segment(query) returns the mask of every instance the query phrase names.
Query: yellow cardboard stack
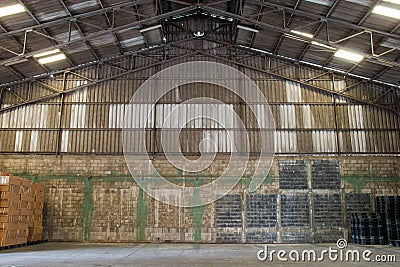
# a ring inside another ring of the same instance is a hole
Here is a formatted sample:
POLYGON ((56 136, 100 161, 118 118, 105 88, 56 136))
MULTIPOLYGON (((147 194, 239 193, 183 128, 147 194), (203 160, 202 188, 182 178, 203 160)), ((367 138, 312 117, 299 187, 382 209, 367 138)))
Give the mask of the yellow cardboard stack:
POLYGON ((11 246, 17 244, 18 228, 19 215, 19 211, 18 207, 20 199, 20 181, 17 177, 11 176, 5 173, 1 173, 0 180, 0 246, 11 246))
POLYGON ((44 198, 43 185, 34 183, 26 179, 13 176, 6 173, 0 173, 0 247, 5 246, 10 246, 32 242, 41 240, 42 234, 42 214, 44 198))
POLYGON ((39 184, 33 183, 32 186, 32 200, 31 204, 32 204, 30 211, 29 232, 28 241, 31 242, 38 241, 42 239, 42 234, 43 230, 42 223, 43 219, 42 214, 44 203, 44 186, 43 184, 39 184))

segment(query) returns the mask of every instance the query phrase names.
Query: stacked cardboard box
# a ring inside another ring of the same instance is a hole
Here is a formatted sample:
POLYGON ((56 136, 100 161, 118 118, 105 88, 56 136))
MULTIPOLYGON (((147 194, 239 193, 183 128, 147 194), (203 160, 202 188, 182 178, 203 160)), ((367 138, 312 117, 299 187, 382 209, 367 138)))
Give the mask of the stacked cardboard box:
POLYGON ((42 223, 43 219, 42 214, 44 203, 44 185, 42 184, 33 183, 31 188, 31 192, 32 199, 30 203, 29 229, 29 233, 28 240, 29 242, 33 242, 38 241, 42 239, 42 234, 43 230, 42 223))
POLYGON ((18 245, 41 240, 42 232, 42 214, 44 198, 43 193, 44 186, 25 179, 13 176, 6 173, 0 173, 0 247, 18 245))

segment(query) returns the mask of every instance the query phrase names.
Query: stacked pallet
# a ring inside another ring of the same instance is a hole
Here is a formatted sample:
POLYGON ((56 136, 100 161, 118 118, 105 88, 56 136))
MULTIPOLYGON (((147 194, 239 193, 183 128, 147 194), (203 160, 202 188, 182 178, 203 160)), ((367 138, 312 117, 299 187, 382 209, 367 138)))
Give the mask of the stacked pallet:
POLYGON ((353 242, 357 244, 370 245, 381 245, 385 244, 384 237, 382 221, 380 215, 376 214, 368 213, 353 213, 351 216, 351 231, 352 235, 351 237, 353 242))
POLYGON ((398 246, 400 242, 400 196, 380 196, 375 198, 375 204, 377 213, 379 213, 382 218, 384 234, 385 244, 390 244, 394 246, 398 246))
POLYGON ((43 185, 37 184, 25 179, 13 176, 6 173, 0 173, 0 247, 12 246, 41 240, 42 232, 42 214, 44 198, 43 195, 43 185))

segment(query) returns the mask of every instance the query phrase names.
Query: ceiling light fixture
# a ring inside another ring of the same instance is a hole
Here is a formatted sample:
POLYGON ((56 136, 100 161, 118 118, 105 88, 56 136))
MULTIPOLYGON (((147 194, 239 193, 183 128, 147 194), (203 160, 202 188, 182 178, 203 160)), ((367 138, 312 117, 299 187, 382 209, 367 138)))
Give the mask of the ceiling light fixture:
POLYGON ((5 64, 5 66, 10 66, 26 62, 29 60, 25 58, 22 59, 13 61, 12 61, 5 64))
POLYGON ((24 6, 20 4, 14 4, 16 5, 12 5, 3 7, 0 8, 0 17, 2 17, 12 15, 19 13, 25 12, 26 10, 24 6))
POLYGON ((291 30, 291 32, 297 35, 298 35, 310 38, 314 38, 314 35, 312 34, 307 33, 295 30, 291 30))
POLYGON ((400 0, 384 0, 382 1, 387 2, 400 5, 400 0))
POLYGON ((336 57, 351 61, 356 62, 361 62, 364 58, 364 56, 357 53, 356 53, 341 49, 340 49, 333 55, 336 57))
POLYGON ((46 56, 62 52, 59 50, 61 49, 56 49, 52 50, 44 52, 37 54, 34 55, 35 58, 45 57, 46 56))
POLYGON ((66 59, 66 57, 64 53, 61 53, 47 57, 45 57, 38 59, 38 62, 41 64, 46 64, 58 61, 65 59, 66 59))
POLYGON ((237 25, 237 28, 253 32, 258 33, 259 31, 259 30, 252 28, 242 25, 237 25))
POLYGON ((375 14, 382 15, 388 17, 394 18, 396 19, 400 19, 400 9, 397 9, 381 5, 378 5, 371 11, 375 14))
POLYGON ((203 37, 204 36, 204 32, 199 31, 195 31, 197 32, 194 32, 194 36, 197 37, 203 37))
POLYGON ((336 50, 337 49, 328 45, 323 44, 315 41, 312 41, 311 44, 317 46, 318 46, 332 50, 336 50))
POLYGON ((141 28, 140 33, 146 32, 149 31, 154 30, 161 27, 161 24, 157 24, 159 25, 156 25, 142 29, 141 28))

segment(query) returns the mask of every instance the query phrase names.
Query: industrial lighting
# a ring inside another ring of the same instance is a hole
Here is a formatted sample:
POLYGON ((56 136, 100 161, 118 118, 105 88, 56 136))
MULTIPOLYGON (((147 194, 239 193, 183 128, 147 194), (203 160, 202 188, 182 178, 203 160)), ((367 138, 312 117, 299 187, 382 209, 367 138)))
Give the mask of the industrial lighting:
POLYGON ((375 7, 372 12, 375 14, 377 14, 393 18, 398 19, 400 19, 400 9, 397 9, 388 7, 381 5, 379 5, 375 7))
POLYGON ((363 60, 364 58, 365 57, 361 55, 356 53, 347 51, 342 49, 340 49, 333 55, 336 57, 351 61, 355 62, 359 62, 363 60))
POLYGON ((38 62, 41 64, 46 64, 54 62, 61 60, 66 59, 66 58, 65 54, 61 53, 51 56, 47 57, 45 57, 38 59, 38 62))
POLYGON ((25 58, 22 59, 13 61, 12 61, 5 64, 5 66, 10 66, 26 62, 29 60, 25 58))
POLYGON ((156 25, 146 28, 140 30, 140 34, 141 33, 153 30, 161 27, 161 24, 157 24, 159 25, 156 25))
POLYGON ((54 54, 59 53, 60 53, 60 49, 55 49, 53 50, 44 52, 37 54, 34 55, 35 58, 43 57, 54 54))
POLYGON ((8 16, 11 15, 19 13, 25 12, 26 10, 24 6, 20 4, 14 4, 16 5, 12 5, 3 7, 0 8, 0 17, 8 16))
POLYGON ((400 0, 384 0, 382 1, 387 2, 400 5, 400 0))
POLYGON ((314 35, 307 33, 295 30, 291 30, 292 33, 306 37, 310 38, 314 38, 314 35))
POLYGON ((197 37, 203 37, 204 36, 204 32, 199 31, 195 31, 197 32, 194 32, 194 36, 197 37))
POLYGON ((241 25, 237 25, 237 28, 253 32, 258 33, 259 31, 259 30, 245 26, 241 25))
POLYGON ((317 46, 318 46, 329 49, 334 50, 335 50, 337 49, 328 45, 323 44, 315 41, 312 41, 311 44, 317 46))

